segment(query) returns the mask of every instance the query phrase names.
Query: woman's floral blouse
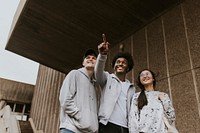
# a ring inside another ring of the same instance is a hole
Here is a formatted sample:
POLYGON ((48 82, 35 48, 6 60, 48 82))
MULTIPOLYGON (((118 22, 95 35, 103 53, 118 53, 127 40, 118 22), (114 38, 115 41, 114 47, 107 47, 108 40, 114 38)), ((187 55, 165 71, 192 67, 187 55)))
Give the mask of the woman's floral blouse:
POLYGON ((132 101, 131 106, 129 117, 129 132, 132 133, 137 133, 141 132, 148 133, 166 133, 163 118, 164 114, 168 119, 170 123, 174 122, 175 120, 175 113, 172 104, 168 95, 164 93, 166 97, 165 98, 163 101, 159 100, 158 97, 159 91, 145 91, 146 97, 147 95, 148 104, 142 108, 142 109, 140 112, 138 111, 137 100, 140 93, 141 92, 136 93, 133 97, 132 101))

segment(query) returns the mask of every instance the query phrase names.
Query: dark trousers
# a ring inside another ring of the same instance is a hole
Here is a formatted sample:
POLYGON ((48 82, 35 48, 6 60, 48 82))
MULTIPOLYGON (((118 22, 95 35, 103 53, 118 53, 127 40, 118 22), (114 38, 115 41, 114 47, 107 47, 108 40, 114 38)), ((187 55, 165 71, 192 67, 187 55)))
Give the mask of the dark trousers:
POLYGON ((128 128, 123 127, 109 122, 108 121, 107 125, 103 125, 102 123, 99 123, 99 133, 129 133, 128 130, 128 128))

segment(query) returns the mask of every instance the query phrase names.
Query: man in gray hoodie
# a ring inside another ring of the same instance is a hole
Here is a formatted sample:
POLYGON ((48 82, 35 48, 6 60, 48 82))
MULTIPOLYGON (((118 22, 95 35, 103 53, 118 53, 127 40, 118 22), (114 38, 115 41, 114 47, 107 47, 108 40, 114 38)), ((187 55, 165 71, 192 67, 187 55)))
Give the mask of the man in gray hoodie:
POLYGON ((95 85, 96 84, 94 78, 94 68, 96 63, 96 59, 97 55, 94 50, 90 49, 85 52, 83 63, 83 67, 77 70, 73 70, 68 73, 62 85, 59 98, 61 107, 60 110, 60 133, 94 133, 98 131, 98 127, 97 106, 97 101, 95 85))
POLYGON ((125 52, 121 52, 117 54, 116 55, 113 59, 112 62, 112 66, 115 72, 111 74, 105 71, 104 70, 105 64, 109 50, 109 44, 106 40, 104 33, 103 35, 103 43, 101 43, 98 47, 99 55, 98 55, 96 64, 95 69, 95 75, 97 83, 99 83, 102 89, 100 104, 99 115, 99 133, 128 133, 128 115, 130 107, 131 98, 135 92, 135 88, 126 78, 126 74, 133 69, 133 61, 132 57, 129 53, 125 52))

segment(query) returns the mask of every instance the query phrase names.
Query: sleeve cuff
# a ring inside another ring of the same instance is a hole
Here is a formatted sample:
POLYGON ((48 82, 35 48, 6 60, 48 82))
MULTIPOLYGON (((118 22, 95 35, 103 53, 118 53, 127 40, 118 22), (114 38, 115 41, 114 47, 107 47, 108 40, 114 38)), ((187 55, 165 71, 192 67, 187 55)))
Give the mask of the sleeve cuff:
POLYGON ((102 61, 106 61, 107 59, 107 55, 105 55, 99 54, 99 59, 102 61))

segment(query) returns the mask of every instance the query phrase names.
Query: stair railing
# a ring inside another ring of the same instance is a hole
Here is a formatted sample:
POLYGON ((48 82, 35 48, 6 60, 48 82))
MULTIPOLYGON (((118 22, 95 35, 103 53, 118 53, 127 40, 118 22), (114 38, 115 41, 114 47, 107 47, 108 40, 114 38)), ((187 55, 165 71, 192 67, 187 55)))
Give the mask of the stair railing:
POLYGON ((32 118, 29 118, 29 121, 33 130, 34 133, 44 133, 43 130, 37 130, 34 123, 32 118))

